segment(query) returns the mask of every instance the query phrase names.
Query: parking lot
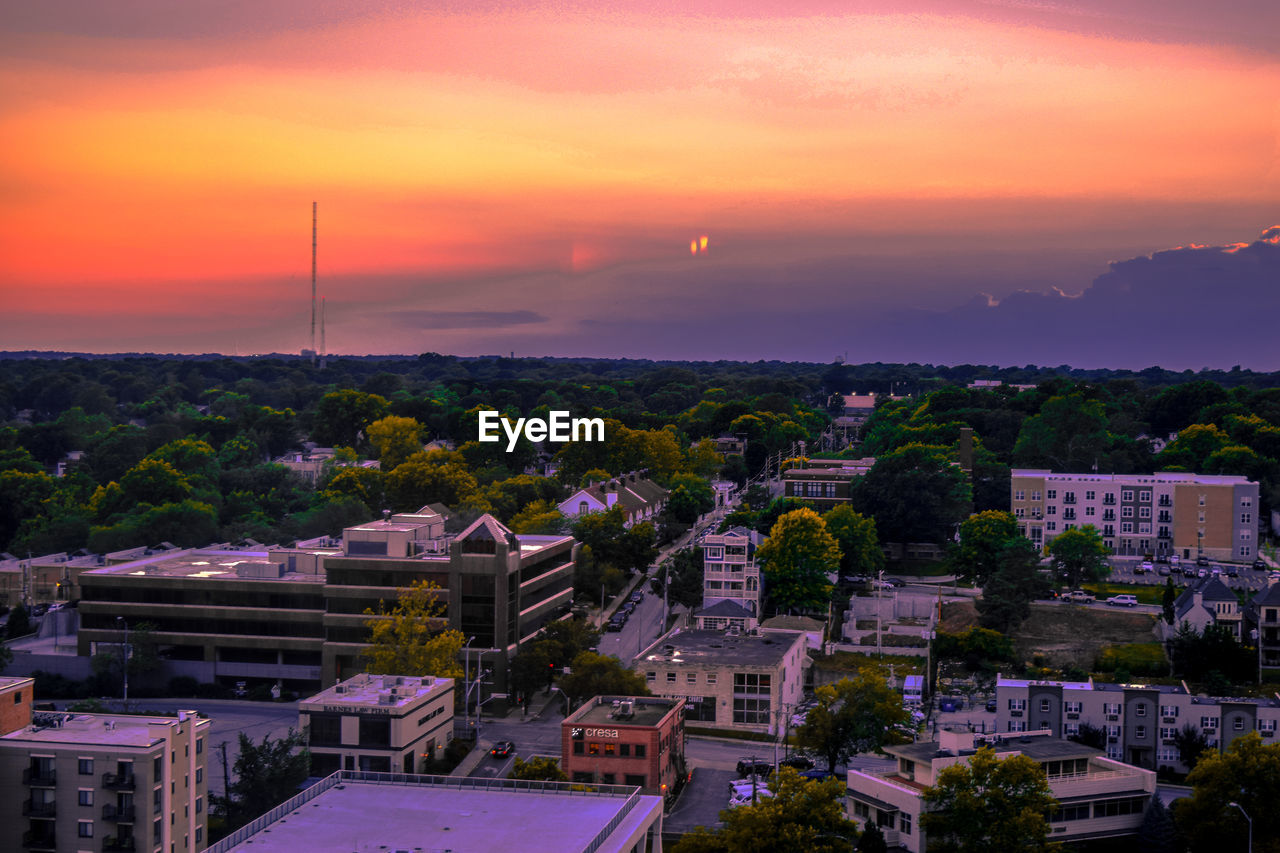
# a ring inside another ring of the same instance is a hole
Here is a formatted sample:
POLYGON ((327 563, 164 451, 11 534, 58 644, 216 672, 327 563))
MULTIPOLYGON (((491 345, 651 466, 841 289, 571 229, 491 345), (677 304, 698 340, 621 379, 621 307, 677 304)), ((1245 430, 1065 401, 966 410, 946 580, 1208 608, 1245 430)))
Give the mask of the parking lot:
POLYGON ((1218 578, 1230 588, 1252 591, 1266 588, 1269 570, 1258 570, 1236 564, 1221 564, 1213 562, 1207 567, 1196 566, 1194 559, 1182 560, 1177 564, 1153 563, 1151 572, 1137 572, 1144 561, 1134 558, 1111 558, 1112 574, 1106 579, 1110 582, 1150 586, 1163 586, 1170 576, 1175 585, 1189 585, 1198 578, 1198 571, 1205 568, 1206 576, 1210 576, 1216 567, 1219 571, 1218 578), (1184 574, 1184 570, 1190 570, 1195 573, 1192 577, 1184 574), (1230 577, 1228 571, 1235 571, 1238 577, 1230 577))

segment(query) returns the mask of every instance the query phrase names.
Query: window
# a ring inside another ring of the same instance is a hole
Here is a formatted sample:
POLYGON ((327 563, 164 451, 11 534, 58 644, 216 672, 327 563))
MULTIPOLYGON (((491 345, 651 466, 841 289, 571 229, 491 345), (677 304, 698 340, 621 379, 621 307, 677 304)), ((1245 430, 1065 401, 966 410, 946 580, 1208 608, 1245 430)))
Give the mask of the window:
POLYGON ((1248 524, 1252 523, 1252 517, 1251 513, 1242 513, 1240 517, 1240 524, 1248 524))
POLYGON ((1026 700, 1022 699, 1010 699, 1008 702, 1008 709, 1012 711, 1015 710, 1020 711, 1025 710, 1026 704, 1026 700))
POLYGON ((649 684, 654 684, 656 681, 656 671, 647 671, 645 674, 646 682, 649 684))
POLYGON ((1026 731, 1026 722, 1019 720, 1012 720, 1008 722, 1008 731, 1013 732, 1022 732, 1026 731))
POLYGON ((1094 501, 1096 496, 1095 491, 1085 491, 1085 497, 1086 501, 1094 501))
POLYGON ((1047 507, 1046 512, 1047 515, 1057 515, 1057 505, 1051 505, 1047 507))
POLYGON ((1240 546, 1239 551, 1239 556, 1243 557, 1247 557, 1252 556, 1252 550, 1250 546, 1240 546))
POLYGON ((1025 507, 1015 507, 1014 512, 1016 518, 1025 518, 1025 507))
POLYGON ((667 683, 675 683, 677 679, 677 674, 673 671, 668 671, 666 674, 666 679, 667 683))
POLYGON ((606 743, 604 746, 604 755, 612 757, 616 755, 616 744, 612 743, 606 743))
POLYGON ((644 758, 646 755, 646 745, 642 744, 636 744, 635 747, 635 758, 644 758))
POLYGON ((198 738, 196 741, 196 753, 200 755, 203 751, 203 738, 198 738))
POLYGON ((1025 500, 1025 490, 1015 490, 1014 495, 1014 500, 1021 501, 1025 500))
POLYGON ((1139 725, 1135 727, 1135 737, 1138 739, 1145 739, 1147 736, 1147 727, 1144 725, 1139 725))
POLYGON ((1134 705, 1134 710, 1135 716, 1142 717, 1146 716, 1146 712, 1147 708, 1146 704, 1141 702, 1134 705))
POLYGON ((1160 738, 1163 740, 1171 740, 1175 738, 1178 731, 1176 727, 1160 727, 1160 738))
POLYGON ((696 673, 692 672, 686 674, 686 678, 687 684, 692 685, 696 684, 696 673))
POLYGON ((1047 489, 1046 492, 1046 498, 1049 500, 1056 500, 1057 496, 1057 491, 1054 489, 1047 489))
POLYGON ((1046 521, 1046 530, 1051 531, 1056 531, 1056 521, 1046 521))
POLYGON ((1139 507, 1139 518, 1144 519, 1151 519, 1151 508, 1148 506, 1139 507))
POLYGON ((195 840, 198 846, 203 840, 203 827, 197 827, 195 831, 195 840))
POLYGON ((1243 529, 1239 531, 1239 539, 1243 541, 1247 541, 1251 540, 1251 531, 1247 529, 1243 529))
POLYGON ((94 791, 91 789, 80 789, 78 792, 78 804, 81 806, 93 806, 93 797, 94 791))
POLYGON ((79 775, 93 775, 94 771, 94 760, 91 758, 80 758, 78 761, 78 767, 79 775))
POLYGON ((582 755, 585 751, 585 747, 583 742, 579 741, 575 741, 572 745, 572 751, 574 755, 582 755))
POLYGON ((1119 715, 1121 712, 1121 707, 1119 703, 1104 703, 1104 714, 1113 715, 1119 715))
POLYGON ((1079 735, 1080 725, 1079 723, 1067 723, 1064 728, 1064 732, 1065 736, 1070 737, 1079 735))
POLYGON ((1160 707, 1160 715, 1163 717, 1171 717, 1175 718, 1179 716, 1179 710, 1178 706, 1169 705, 1160 707))
POLYGON ((1139 493, 1139 502, 1144 503, 1150 503, 1152 498, 1152 492, 1148 490, 1144 490, 1139 493))
POLYGON ((754 725, 768 725, 771 708, 771 675, 763 673, 735 673, 733 677, 733 722, 754 725))
POLYGON ((1274 732, 1276 729, 1276 720, 1274 719, 1257 720, 1257 730, 1261 732, 1274 732))
POLYGON ((78 821, 78 837, 85 838, 93 838, 93 821, 78 821))
POLYGON ((1047 699, 1040 699, 1040 713, 1048 713, 1050 710, 1050 701, 1047 699))
POLYGON ((1244 731, 1244 719, 1240 717, 1233 718, 1233 731, 1244 731))
POLYGON ((1065 703, 1065 711, 1068 713, 1073 713, 1078 714, 1082 712, 1082 703, 1078 701, 1070 701, 1065 703))
POLYGON ((708 685, 713 685, 717 683, 717 674, 713 672, 708 672, 706 675, 706 681, 708 685))
POLYGON ((1041 493, 1037 490, 1033 490, 1031 493, 1031 501, 1041 501, 1041 493))
POLYGON ((1121 499, 1124 502, 1132 502, 1134 499, 1134 491, 1130 489, 1122 490, 1121 499))
POLYGON ((1130 519, 1134 517, 1134 508, 1130 506, 1122 507, 1121 516, 1123 518, 1130 518, 1130 519))
POLYGON ((1216 731, 1218 728, 1218 718, 1202 716, 1200 720, 1200 728, 1207 730, 1212 730, 1216 731))
POLYGON ((1085 514, 1088 518, 1096 515, 1096 508, 1092 506, 1086 506, 1085 509, 1085 514))
POLYGON ((1104 509, 1103 520, 1106 521, 1114 521, 1116 517, 1115 514, 1114 509, 1104 509))
POLYGON ((1133 522, 1121 522, 1121 530, 1122 534, 1133 534, 1133 522))
POLYGON ((1176 763, 1181 759, 1176 748, 1167 748, 1163 747, 1157 751, 1157 760, 1161 762, 1176 763))
POLYGON ((1076 502, 1076 497, 1075 492, 1071 491, 1064 492, 1064 502, 1068 503, 1072 503, 1076 502))
POLYGON ((899 813, 899 831, 903 834, 910 835, 912 832, 912 815, 905 813, 899 813))
POLYGON ((203 781, 203 768, 197 766, 196 771, 196 783, 198 784, 203 781))
POLYGON ((619 745, 619 753, 621 757, 630 757, 631 751, 631 745, 627 743, 624 743, 619 745))
POLYGON ((600 754, 600 744, 596 743, 589 743, 588 746, 588 755, 597 756, 600 754))
POLYGON ((1203 508, 1206 504, 1206 497, 1203 493, 1199 495, 1199 500, 1198 505, 1203 508))

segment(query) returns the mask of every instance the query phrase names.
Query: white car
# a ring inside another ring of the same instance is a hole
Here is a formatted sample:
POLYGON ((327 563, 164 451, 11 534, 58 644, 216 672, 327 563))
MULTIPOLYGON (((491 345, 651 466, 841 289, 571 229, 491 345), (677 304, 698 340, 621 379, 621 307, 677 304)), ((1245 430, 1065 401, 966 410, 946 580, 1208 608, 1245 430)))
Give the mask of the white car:
POLYGON ((1106 604, 1110 606, 1120 606, 1133 607, 1138 604, 1136 596, 1132 594, 1119 594, 1111 597, 1107 599, 1106 604))
POLYGON ((1135 574, 1151 573, 1154 569, 1153 564, 1149 561, 1143 561, 1135 570, 1135 574))

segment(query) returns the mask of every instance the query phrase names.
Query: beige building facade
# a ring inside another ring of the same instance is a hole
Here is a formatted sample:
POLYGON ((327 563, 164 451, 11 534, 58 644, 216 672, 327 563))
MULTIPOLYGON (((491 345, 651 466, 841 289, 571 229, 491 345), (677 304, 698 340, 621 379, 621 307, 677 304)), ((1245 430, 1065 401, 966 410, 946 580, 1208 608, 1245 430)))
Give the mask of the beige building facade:
POLYGON ((308 745, 312 759, 311 776, 326 776, 340 769, 379 772, 424 773, 430 762, 439 757, 453 736, 454 679, 446 678, 359 674, 299 702, 299 724, 308 734, 308 745))

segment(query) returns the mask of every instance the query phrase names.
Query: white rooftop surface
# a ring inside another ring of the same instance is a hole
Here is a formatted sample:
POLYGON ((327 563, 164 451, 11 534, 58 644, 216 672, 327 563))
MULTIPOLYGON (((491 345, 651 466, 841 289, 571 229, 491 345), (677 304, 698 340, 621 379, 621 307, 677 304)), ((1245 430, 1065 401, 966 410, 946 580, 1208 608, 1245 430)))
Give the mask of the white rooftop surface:
MULTIPOLYGON (((540 793, 346 781, 330 788, 230 849, 236 853, 360 853, 389 850, 465 853, 488 853, 509 850, 525 853, 568 853, 585 849, 623 808, 626 797, 559 793, 540 793)), ((628 814, 616 831, 621 834, 641 826, 650 810, 643 801, 628 814)))
MULTIPOLYGON (((242 567, 255 567, 262 570, 271 570, 276 564, 265 551, 230 551, 196 550, 181 552, 175 556, 157 555, 139 560, 90 571, 89 573, 102 575, 199 579, 295 581, 315 583, 323 581, 321 575, 287 572, 278 577, 260 577, 241 575, 238 570, 242 567)), ((326 549, 317 549, 317 553, 334 553, 326 549)))
POLYGON ((360 674, 303 700, 300 705, 364 705, 383 708, 404 707, 440 691, 452 689, 453 679, 410 676, 360 674), (381 697, 392 697, 394 701, 385 701, 381 697))
MULTIPOLYGON (((156 724, 178 723, 178 717, 142 716, 99 714, 66 714, 54 712, 34 712, 33 723, 41 719, 64 718, 62 726, 46 726, 33 730, 28 726, 0 737, 0 742, 30 742, 56 744, 78 744, 129 747, 147 747, 155 741, 150 726, 156 724)), ((188 712, 188 722, 192 721, 195 712, 188 712)))

